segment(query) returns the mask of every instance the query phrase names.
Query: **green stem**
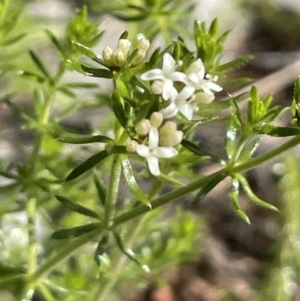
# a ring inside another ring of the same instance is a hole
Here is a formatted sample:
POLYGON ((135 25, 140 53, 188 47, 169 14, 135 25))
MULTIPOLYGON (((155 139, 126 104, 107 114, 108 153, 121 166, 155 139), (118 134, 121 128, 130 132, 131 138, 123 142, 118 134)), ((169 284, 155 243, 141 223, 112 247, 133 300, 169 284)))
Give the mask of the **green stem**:
MULTIPOLYGON (((128 257, 122 253, 118 256, 120 257, 116 258, 116 262, 113 269, 112 270, 111 275, 114 275, 103 285, 98 285, 98 286, 91 300, 94 301, 102 301, 109 300, 109 295, 112 290, 116 284, 120 277, 120 273, 124 268, 128 260, 128 257)), ((142 216, 138 221, 132 221, 132 222, 129 228, 130 230, 128 233, 129 235, 125 241, 126 247, 131 248, 136 238, 142 230, 143 222, 146 216, 142 216)))
POLYGON ((33 284, 39 280, 39 278, 50 270, 63 260, 64 260, 70 256, 74 251, 88 242, 92 239, 99 235, 99 229, 97 229, 85 235, 84 235, 72 242, 63 247, 60 247, 57 253, 56 253, 42 265, 33 274, 29 276, 28 282, 33 284))
POLYGON ((236 165, 230 171, 236 173, 244 171, 254 167, 279 155, 283 152, 295 146, 300 143, 300 135, 298 135, 293 138, 287 142, 283 144, 277 148, 265 154, 252 159, 244 163, 236 165))
MULTIPOLYGON (((85 236, 81 237, 71 244, 61 250, 53 257, 45 263, 30 277, 30 281, 35 281, 45 273, 52 269, 54 266, 67 257, 78 248, 100 233, 98 232, 93 232, 85 236)), ((183 196, 183 195, 196 190, 200 188, 205 182, 221 173, 230 173, 225 168, 206 177, 197 180, 184 187, 180 188, 169 193, 152 201, 152 209, 157 208, 171 201, 176 198, 183 196)), ((295 146, 300 143, 300 136, 297 136, 284 144, 268 153, 253 159, 245 163, 237 165, 230 170, 230 172, 241 172, 254 167, 266 161, 271 159, 285 151, 295 146)), ((109 229, 113 229, 122 224, 150 210, 148 206, 141 205, 114 218, 112 222, 113 222, 109 229)))
POLYGON ((44 134, 44 127, 48 124, 51 108, 53 103, 57 85, 60 81, 65 69, 64 65, 61 65, 60 69, 54 81, 53 87, 52 85, 46 98, 43 110, 38 120, 40 127, 37 132, 37 135, 34 147, 29 160, 29 164, 31 172, 27 188, 28 194, 28 199, 26 207, 27 214, 28 234, 28 275, 30 275, 36 270, 37 266, 37 252, 36 248, 37 246, 35 232, 35 220, 37 201, 37 192, 35 182, 37 176, 39 155, 42 145, 44 134))
POLYGON ((117 199, 118 192, 121 173, 121 170, 120 157, 117 153, 113 158, 112 170, 111 172, 109 184, 106 196, 105 205, 104 224, 106 228, 108 228, 111 220, 111 213, 117 199))
MULTIPOLYGON (((224 169, 216 172, 208 176, 195 181, 184 187, 175 190, 163 196, 151 201, 152 209, 157 208, 185 194, 196 190, 200 188, 205 183, 216 176, 221 173, 229 173, 224 169)), ((147 205, 141 205, 128 211, 116 217, 113 221, 113 223, 110 229, 113 229, 119 225, 138 216, 151 210, 147 205)))

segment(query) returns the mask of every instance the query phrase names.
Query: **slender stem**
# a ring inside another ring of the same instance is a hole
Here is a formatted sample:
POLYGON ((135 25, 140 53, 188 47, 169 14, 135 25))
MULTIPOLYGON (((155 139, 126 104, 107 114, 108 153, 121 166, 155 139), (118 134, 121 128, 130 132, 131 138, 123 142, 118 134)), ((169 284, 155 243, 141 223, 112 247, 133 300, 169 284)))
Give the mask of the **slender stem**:
MULTIPOLYGON (((78 248, 99 234, 99 230, 95 230, 87 235, 79 238, 71 244, 62 249, 40 267, 30 278, 30 282, 34 282, 45 273, 52 269, 54 266, 67 257, 78 248)), ((180 188, 160 197, 157 198, 151 202, 153 210, 185 194, 199 189, 205 182, 221 173, 229 174, 229 170, 223 169, 206 177, 197 180, 184 187, 180 188)), ((268 153, 253 159, 245 163, 236 166, 231 169, 230 172, 241 172, 254 167, 266 161, 271 159, 285 151, 295 146, 300 143, 300 136, 296 136, 289 141, 268 153)), ((149 207, 145 205, 141 205, 113 218, 113 223, 108 229, 113 229, 122 224, 137 217, 142 214, 150 211, 149 207)))
MULTIPOLYGON (((91 300, 94 301, 102 301, 109 300, 109 295, 119 279, 121 271, 123 270, 128 260, 128 257, 122 253, 120 253, 120 257, 116 258, 116 262, 113 269, 112 270, 111 275, 113 275, 103 286, 99 285, 95 291, 91 300)), ((129 229, 133 230, 128 232, 129 236, 125 242, 126 246, 127 247, 131 248, 136 238, 140 233, 141 232, 144 220, 146 218, 146 214, 137 221, 132 221, 131 225, 130 225, 129 229)))
POLYGON ((265 154, 252 159, 244 163, 236 165, 230 171, 236 173, 244 171, 254 167, 258 165, 275 157, 285 151, 295 146, 300 143, 300 135, 298 135, 293 138, 287 142, 283 144, 277 148, 265 154))
MULTIPOLYGON (((30 275, 36 270, 37 266, 37 252, 36 248, 37 246, 35 232, 35 220, 37 201, 37 188, 35 182, 38 170, 38 165, 39 155, 42 145, 44 134, 44 126, 48 124, 51 108, 53 103, 57 85, 60 81, 65 69, 64 65, 61 65, 60 69, 56 77, 55 77, 53 86, 51 86, 48 94, 46 98, 42 113, 39 117, 38 121, 40 126, 37 132, 37 135, 34 147, 29 160, 29 164, 31 173, 27 184, 28 198, 26 209, 27 213, 28 235, 28 275, 30 275)), ((29 286, 31 285, 29 282, 29 286)))
MULTIPOLYGON (((80 237, 75 240, 64 246, 59 248, 58 252, 56 253, 42 265, 33 274, 29 276, 28 282, 31 283, 35 283, 40 277, 46 273, 63 260, 64 260, 70 256, 73 252, 94 238, 99 234, 99 229, 98 229, 80 237)), ((101 232, 103 230, 101 229, 100 229, 101 232)))
MULTIPOLYGON (((151 201, 152 209, 157 208, 185 194, 201 188, 202 185, 210 179, 212 179, 217 175, 223 173, 229 173, 224 169, 216 172, 206 177, 201 178, 195 181, 184 187, 175 190, 156 199, 151 201)), ((116 217, 113 221, 113 223, 110 229, 113 229, 119 225, 138 216, 151 210, 147 205, 141 205, 128 211, 116 217)))
POLYGON ((105 203, 104 224, 106 228, 108 228, 111 220, 111 212, 116 201, 118 193, 119 187, 120 178, 121 174, 121 170, 120 157, 117 153, 113 158, 113 162, 112 167, 109 184, 105 202, 105 203))

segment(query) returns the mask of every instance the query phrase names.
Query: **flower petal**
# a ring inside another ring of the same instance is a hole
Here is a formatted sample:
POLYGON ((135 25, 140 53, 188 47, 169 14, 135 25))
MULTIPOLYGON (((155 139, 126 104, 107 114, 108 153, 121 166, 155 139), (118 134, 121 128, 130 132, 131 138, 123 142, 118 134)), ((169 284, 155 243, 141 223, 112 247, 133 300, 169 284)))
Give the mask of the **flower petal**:
POLYGON ((164 79, 164 75, 162 70, 160 69, 153 69, 151 70, 150 70, 140 75, 140 79, 146 81, 147 81, 158 79, 162 79, 160 80, 164 79))
POLYGON ((189 66, 185 71, 188 75, 193 73, 198 74, 199 77, 203 78, 205 73, 205 68, 203 63, 201 59, 198 59, 191 64, 189 66))
POLYGON ((194 110, 192 105, 188 103, 184 104, 179 104, 177 105, 178 109, 188 120, 192 120, 193 118, 193 114, 194 110))
POLYGON ((152 155, 153 155, 159 158, 171 158, 177 155, 178 153, 178 151, 173 147, 157 147, 156 149, 152 151, 152 155))
POLYGON ((148 141, 149 139, 148 145, 150 150, 152 150, 156 148, 157 148, 159 141, 159 135, 158 130, 157 128, 152 126, 149 132, 149 136, 148 141))
POLYGON ((163 64, 162 69, 167 78, 169 74, 171 74, 175 69, 175 63, 176 63, 173 57, 168 53, 165 53, 163 57, 163 64))
POLYGON ((222 91, 223 89, 222 87, 213 82, 207 82, 206 85, 206 87, 213 91, 218 92, 222 91))
POLYGON ((177 71, 172 73, 167 77, 173 81, 183 82, 183 83, 187 84, 187 78, 186 74, 182 73, 182 72, 177 71))
POLYGON ((177 96, 178 93, 176 89, 173 85, 173 81, 169 79, 165 79, 164 82, 162 97, 165 100, 169 100, 174 101, 177 96))
POLYGON ((136 146, 136 151, 139 156, 147 158, 150 154, 150 151, 148 146, 139 144, 139 145, 136 146))
POLYGON ((158 158, 154 156, 151 156, 147 158, 148 167, 151 174, 155 176, 161 175, 160 174, 159 163, 158 158))
POLYGON ((178 101, 180 102, 185 101, 190 98, 193 94, 195 90, 195 88, 191 86, 185 86, 177 96, 176 98, 176 102, 178 101))
POLYGON ((169 103, 171 104, 165 108, 159 111, 163 114, 164 119, 165 118, 169 118, 172 117, 176 115, 178 111, 178 109, 175 103, 171 102, 173 103, 169 103))

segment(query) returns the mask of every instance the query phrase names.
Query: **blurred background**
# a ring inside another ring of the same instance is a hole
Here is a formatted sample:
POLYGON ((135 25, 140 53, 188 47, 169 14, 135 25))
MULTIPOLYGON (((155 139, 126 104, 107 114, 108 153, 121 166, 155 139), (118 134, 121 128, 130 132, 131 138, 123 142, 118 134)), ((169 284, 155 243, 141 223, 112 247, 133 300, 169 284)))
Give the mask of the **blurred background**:
MULTIPOLYGON (((239 218, 231 208, 227 192, 230 184, 225 181, 211 191, 197 208, 193 208, 195 220, 199 221, 199 226, 189 233, 194 248, 189 249, 180 231, 180 224, 186 214, 190 214, 189 208, 184 208, 186 213, 177 213, 178 235, 182 240, 174 241, 168 252, 176 252, 176 248, 183 248, 180 259, 172 261, 169 254, 164 262, 171 262, 157 271, 159 276, 143 280, 143 284, 135 285, 136 277, 129 275, 116 284, 115 300, 142 301, 244 301, 249 300, 300 301, 300 176, 299 147, 247 173, 250 184, 261 198, 269 201, 280 209, 279 213, 269 211, 246 201, 242 203, 252 223, 248 225, 239 218)), ((105 31, 103 38, 95 50, 100 53, 105 46, 115 47, 119 37, 126 28, 131 37, 144 31, 156 38, 153 48, 169 43, 179 33, 188 40, 191 34, 194 20, 210 23, 214 18, 219 17, 222 31, 231 30, 222 59, 224 62, 244 54, 253 54, 254 58, 245 66, 233 72, 229 77, 249 76, 253 79, 263 95, 274 92, 274 104, 289 106, 293 97, 293 84, 300 72, 300 2, 292 0, 243 0, 177 1, 181 7, 173 17, 157 20, 150 18, 147 22, 127 21, 132 14, 125 5, 140 4, 139 0, 116 0, 108 1, 86 0, 57 0, 21 1, 15 0, 13 5, 23 7, 22 17, 17 25, 19 31, 29 33, 17 46, 8 50, 3 46, 0 50, 0 70, 10 71, 9 75, 0 73, 1 96, 19 91, 14 100, 26 110, 31 110, 31 85, 15 76, 10 72, 33 67, 24 49, 34 49, 50 67, 55 68, 58 57, 43 30, 48 27, 58 36, 63 35, 65 26, 76 10, 86 5, 92 19, 102 21, 99 29, 105 31)), ((0 160, 20 163, 26 159, 26 150, 31 148, 33 139, 32 132, 20 128, 21 119, 4 104, 0 102, 0 160)), ((0 237, 0 255, 4 260, 12 258, 16 264, 26 242, 23 232, 24 216, 0 210, 2 229, 0 237)), ((206 149, 224 153, 224 127, 220 124, 201 128, 198 136, 206 149)), ((87 108, 64 122, 69 126, 83 132, 91 125, 96 128, 101 122, 103 109, 87 108)), ((264 137, 259 152, 262 153, 281 144, 285 139, 264 137)), ((69 71, 65 80, 98 81, 69 71)), ((15 300, 10 289, 0 288, 0 300, 15 300)), ((76 288, 81 280, 71 267, 69 286, 76 288)), ((108 81, 100 81, 100 94, 109 92, 111 87, 108 81)), ((288 114, 279 121, 287 125, 292 117, 288 114)), ((79 90, 78 98, 86 99, 90 96, 79 90)), ((234 87, 225 92, 235 93, 244 87, 234 87)), ((83 262, 93 261, 84 256, 83 262)), ((60 105, 68 101, 62 98, 60 105)), ((213 166, 204 166, 206 171, 213 166)), ((199 165, 199 172, 205 171, 199 165)), ((35 296, 37 301, 44 299, 35 296)), ((2 186, 5 180, 0 178, 2 186)), ((6 198, 4 193, 0 198, 6 198)))

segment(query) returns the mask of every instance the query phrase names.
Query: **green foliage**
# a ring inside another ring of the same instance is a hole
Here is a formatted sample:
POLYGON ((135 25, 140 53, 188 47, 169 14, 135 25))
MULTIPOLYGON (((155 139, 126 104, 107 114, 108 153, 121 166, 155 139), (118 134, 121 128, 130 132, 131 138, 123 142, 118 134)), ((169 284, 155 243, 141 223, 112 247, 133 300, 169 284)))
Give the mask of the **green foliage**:
MULTIPOLYGON (((192 6, 183 7, 183 0, 165 1, 148 0, 117 2, 119 7, 107 10, 120 20, 132 22, 146 37, 128 39, 132 33, 125 31, 118 40, 116 49, 104 48, 100 54, 92 50, 102 37, 98 22, 89 21, 86 7, 76 12, 69 22, 62 37, 58 38, 48 29, 44 32, 58 53, 55 66, 33 43, 23 49, 18 46, 25 34, 18 26, 22 9, 8 1, 0 1, 0 52, 6 47, 26 57, 26 63, 8 69, 9 54, 0 57, 0 68, 5 77, 13 70, 21 70, 18 77, 28 85, 28 111, 5 88, 0 102, 22 121, 22 129, 35 133, 32 148, 21 145, 24 155, 21 160, 9 159, 0 163, 0 175, 6 182, 0 186, 3 197, 0 214, 3 225, 14 226, 19 232, 19 237, 28 237, 27 241, 0 241, 6 250, 0 250, 0 288, 5 289, 18 299, 32 301, 39 296, 46 300, 80 300, 84 297, 91 301, 105 300, 114 286, 123 287, 129 280, 143 283, 158 276, 168 267, 196 258, 200 252, 202 219, 177 205, 169 217, 164 205, 177 199, 196 208, 205 196, 227 177, 232 179, 231 206, 245 222, 251 223, 240 204, 239 197, 241 188, 252 202, 267 209, 278 210, 274 206, 260 199, 253 191, 243 173, 300 143, 299 127, 294 125, 279 127, 274 122, 287 108, 272 105, 272 96, 261 98, 255 86, 248 92, 221 102, 211 102, 220 90, 217 74, 226 83, 226 72, 246 63, 250 57, 246 56, 221 65, 220 58, 228 32, 219 34, 218 20, 214 20, 208 29, 204 23, 194 22, 194 51, 187 46, 188 35, 181 21, 191 11, 192 6), (225 158, 207 150, 205 145, 198 141, 197 131, 203 124, 226 121, 227 131, 224 141, 225 158), (271 151, 255 158, 255 154, 260 142, 260 134, 276 137, 294 136, 291 140, 271 151), (78 121, 88 107, 97 113, 101 107, 100 125, 91 123, 83 130, 68 126, 70 118, 78 121), (168 45, 147 52, 154 38, 161 31, 168 45), (113 90, 102 95, 102 83, 89 82, 89 77, 109 80, 113 90), (217 167, 217 171, 208 175, 201 174, 199 167, 203 162, 217 167), (81 74, 80 80, 73 82, 66 78, 70 70, 81 74), (249 96, 246 117, 239 106, 239 101, 249 96), (221 117, 222 109, 231 109, 231 114, 221 117), (170 38, 174 32, 181 35, 171 42, 170 38), (19 212, 27 221, 18 222, 19 212), (79 97, 78 89, 89 90, 79 97), (36 235, 40 228, 43 236, 36 235)), ((298 124, 298 107, 300 100, 300 79, 296 83, 292 112, 298 124)), ((18 91, 16 96, 23 97, 22 91, 18 91)))

